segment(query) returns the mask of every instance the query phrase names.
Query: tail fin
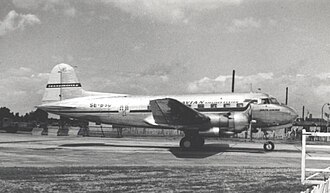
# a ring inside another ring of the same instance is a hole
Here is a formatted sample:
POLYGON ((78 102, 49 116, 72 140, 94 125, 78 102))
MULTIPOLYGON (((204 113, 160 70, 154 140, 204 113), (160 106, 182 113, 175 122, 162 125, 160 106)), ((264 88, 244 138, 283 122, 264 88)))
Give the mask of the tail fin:
POLYGON ((81 86, 81 84, 78 80, 75 73, 74 68, 67 64, 62 63, 57 65, 52 69, 49 78, 44 95, 42 101, 44 103, 53 102, 67 99, 79 97, 84 95, 84 91, 81 86))

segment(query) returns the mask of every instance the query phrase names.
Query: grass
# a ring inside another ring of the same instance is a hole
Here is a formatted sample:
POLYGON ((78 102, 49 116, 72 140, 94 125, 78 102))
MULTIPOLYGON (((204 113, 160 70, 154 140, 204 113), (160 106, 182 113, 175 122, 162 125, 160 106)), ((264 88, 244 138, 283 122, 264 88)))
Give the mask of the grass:
POLYGON ((304 190, 308 187, 300 185, 300 170, 295 168, 277 168, 271 167, 267 168, 245 167, 164 167, 127 167, 121 166, 119 167, 49 167, 45 168, 39 167, 6 167, 0 168, 0 192, 22 192, 26 193, 33 192, 245 192, 299 192, 304 190))

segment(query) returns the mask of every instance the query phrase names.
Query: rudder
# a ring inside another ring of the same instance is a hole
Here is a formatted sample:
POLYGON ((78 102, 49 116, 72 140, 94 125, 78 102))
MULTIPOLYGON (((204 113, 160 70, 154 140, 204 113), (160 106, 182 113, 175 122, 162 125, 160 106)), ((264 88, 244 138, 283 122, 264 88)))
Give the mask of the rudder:
POLYGON ((83 90, 80 83, 77 78, 75 71, 73 67, 67 64, 62 63, 57 65, 52 69, 52 70, 49 76, 49 78, 45 91, 42 101, 44 103, 53 102, 83 96, 84 91, 83 90))

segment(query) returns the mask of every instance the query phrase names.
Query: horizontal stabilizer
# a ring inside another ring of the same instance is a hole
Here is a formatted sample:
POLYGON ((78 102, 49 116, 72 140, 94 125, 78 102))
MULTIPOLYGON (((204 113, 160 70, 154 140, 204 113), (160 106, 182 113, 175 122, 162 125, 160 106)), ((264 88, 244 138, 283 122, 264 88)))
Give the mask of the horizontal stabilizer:
POLYGON ((47 111, 56 111, 54 110, 58 111, 63 110, 69 110, 74 109, 77 107, 69 106, 59 106, 53 105, 55 106, 47 105, 39 105, 41 106, 36 106, 36 108, 47 111))
POLYGON ((174 125, 191 125, 202 124, 208 121, 209 121, 209 117, 208 117, 189 107, 174 99, 168 98, 164 98, 166 99, 161 99, 151 100, 150 102, 150 106, 155 123, 159 124, 174 125))

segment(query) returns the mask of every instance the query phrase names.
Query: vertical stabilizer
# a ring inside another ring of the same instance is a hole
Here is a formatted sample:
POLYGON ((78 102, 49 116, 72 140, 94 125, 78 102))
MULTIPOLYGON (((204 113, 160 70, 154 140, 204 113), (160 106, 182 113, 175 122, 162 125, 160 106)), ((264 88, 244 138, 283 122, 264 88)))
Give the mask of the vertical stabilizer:
POLYGON ((49 76, 49 78, 44 95, 42 101, 44 103, 58 101, 73 98, 84 96, 83 95, 84 92, 76 76, 76 74, 73 67, 67 64, 62 63, 57 65, 52 69, 52 70, 49 76))

